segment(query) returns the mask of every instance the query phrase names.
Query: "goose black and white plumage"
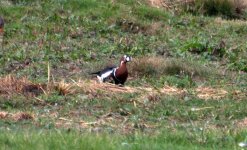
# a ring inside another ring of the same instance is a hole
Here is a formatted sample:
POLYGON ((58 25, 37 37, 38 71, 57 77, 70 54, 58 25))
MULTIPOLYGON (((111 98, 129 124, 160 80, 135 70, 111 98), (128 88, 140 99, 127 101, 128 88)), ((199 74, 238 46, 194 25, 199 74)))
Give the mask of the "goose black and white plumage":
POLYGON ((126 81, 128 77, 127 62, 129 62, 133 59, 129 56, 125 55, 120 59, 120 63, 119 67, 113 66, 104 68, 102 71, 100 71, 92 73, 90 74, 97 74, 97 77, 100 82, 104 82, 107 80, 105 79, 112 78, 114 80, 115 84, 120 84, 124 85, 124 84, 126 81))

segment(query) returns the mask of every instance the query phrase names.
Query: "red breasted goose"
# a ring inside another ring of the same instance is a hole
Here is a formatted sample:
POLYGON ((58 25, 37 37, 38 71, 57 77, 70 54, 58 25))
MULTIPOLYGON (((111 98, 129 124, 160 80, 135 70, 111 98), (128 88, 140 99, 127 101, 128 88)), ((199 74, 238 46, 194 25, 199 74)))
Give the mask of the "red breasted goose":
POLYGON ((4 32, 4 21, 2 17, 0 17, 0 34, 4 32))
POLYGON ((120 84, 124 85, 124 84, 126 81, 128 77, 127 62, 129 62, 133 59, 129 56, 125 55, 120 59, 120 63, 119 67, 114 67, 116 66, 111 67, 107 67, 105 68, 101 71, 95 72, 90 74, 97 74, 97 77, 100 82, 104 82, 109 78, 113 78, 114 82, 116 83, 114 84, 120 84))

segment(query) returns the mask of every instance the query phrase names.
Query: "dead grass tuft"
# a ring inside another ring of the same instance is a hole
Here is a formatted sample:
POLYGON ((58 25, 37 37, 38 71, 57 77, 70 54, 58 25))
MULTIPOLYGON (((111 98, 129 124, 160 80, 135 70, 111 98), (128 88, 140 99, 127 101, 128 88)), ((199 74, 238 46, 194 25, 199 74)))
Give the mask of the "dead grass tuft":
POLYGON ((30 113, 22 112, 14 113, 10 113, 3 111, 1 111, 0 114, 0 119, 8 119, 16 121, 31 120, 35 119, 34 118, 34 115, 30 113))
POLYGON ((77 81, 71 80, 74 82, 67 82, 63 81, 56 83, 55 84, 55 89, 62 95, 74 94, 81 93, 86 93, 89 97, 89 99, 99 97, 97 98, 109 96, 114 96, 115 93, 135 93, 140 91, 135 88, 126 86, 122 87, 121 87, 117 85, 109 83, 99 83, 95 80, 81 80, 77 81))
POLYGON ((180 89, 175 87, 168 86, 164 86, 161 90, 160 92, 161 92, 168 95, 182 95, 187 93, 188 92, 184 89, 180 89))
POLYGON ((103 84, 96 82, 98 81, 93 80, 89 80, 87 81, 83 81, 75 82, 74 84, 81 88, 83 91, 88 92, 95 92, 99 91, 108 92, 115 93, 113 92, 120 93, 133 93, 137 92, 136 88, 129 87, 127 86, 121 87, 114 84, 108 83, 101 83, 103 84))
POLYGON ((160 8, 171 9, 176 10, 182 5, 191 5, 192 2, 192 4, 196 1, 194 0, 148 0, 148 4, 153 7, 160 8))
POLYGON ((148 0, 149 5, 150 5, 157 8, 162 8, 163 7, 163 3, 162 0, 148 0))
POLYGON ((246 128, 247 126, 247 118, 245 118, 237 122, 237 126, 242 128, 246 128))
POLYGON ((29 120, 33 120, 34 118, 34 116, 32 114, 23 112, 18 112, 20 113, 17 113, 12 116, 13 120, 18 121, 29 120))
POLYGON ((236 100, 242 100, 246 98, 247 98, 247 93, 239 90, 236 90, 231 93, 236 100))
POLYGON ((61 82, 57 83, 56 87, 55 85, 56 90, 60 93, 58 94, 65 95, 72 94, 76 92, 75 85, 75 84, 64 83, 66 82, 63 80, 61 82))
POLYGON ((22 78, 20 79, 13 77, 15 76, 9 75, 8 76, 1 78, 0 79, 0 94, 7 95, 19 94, 30 95, 38 95, 42 93, 43 93, 43 88, 41 88, 45 86, 39 84, 35 84, 31 82, 26 78, 22 78))
POLYGON ((1 111, 0 114, 0 119, 5 119, 7 117, 8 113, 3 111, 1 111))
POLYGON ((197 92, 197 96, 202 99, 208 100, 209 99, 221 99, 225 97, 225 95, 226 97, 228 93, 227 91, 223 89, 219 89, 207 87, 198 87, 195 91, 197 92))
MULTIPOLYGON (((98 82, 94 80, 89 80, 85 81, 79 80, 81 81, 70 83, 63 83, 68 87, 72 87, 73 90, 67 93, 84 92, 93 95, 93 97, 102 96, 114 96, 114 94, 125 93, 137 93, 141 94, 140 100, 141 99, 146 99, 154 102, 159 100, 161 94, 165 95, 178 96, 184 95, 188 93, 189 92, 185 89, 166 85, 164 87, 160 89, 156 89, 151 87, 131 87, 127 86, 121 87, 117 85, 109 83, 98 83, 98 82)), ((206 100, 211 99, 221 99, 225 97, 229 94, 226 90, 218 88, 206 87, 199 87, 195 89, 194 88, 195 94, 198 98, 206 100)), ((240 92, 236 95, 238 95, 242 94, 242 92, 240 92)))
MULTIPOLYGON (((131 87, 127 86, 121 87, 117 85, 109 83, 99 83, 95 80, 79 80, 78 82, 74 81, 70 83, 66 83, 65 81, 58 82, 53 84, 56 85, 52 87, 59 91, 59 93, 63 95, 74 94, 83 92, 93 97, 112 96, 116 93, 116 94, 121 93, 138 93, 140 94, 150 101, 158 101, 160 98, 160 94, 169 95, 183 95, 187 93, 187 90, 182 88, 178 88, 166 85, 162 89, 157 89, 150 87, 131 87)), ((13 95, 14 93, 23 94, 30 94, 35 95, 40 93, 45 92, 41 85, 34 84, 29 81, 25 78, 19 79, 15 78, 12 76, 8 76, 4 78, 0 78, 0 93, 7 95, 13 95)), ((196 96, 202 99, 208 100, 209 99, 221 99, 225 97, 229 94, 226 90, 218 88, 204 87, 199 87, 194 89, 196 96)), ((160 66, 159 62, 164 60, 159 59, 155 62, 153 58, 147 62, 160 66)), ((231 95, 236 97, 245 96, 241 91, 237 91, 231 95)), ((6 116, 6 114, 0 111, 0 117, 2 118, 6 116)), ((19 114, 20 118, 23 117, 23 118, 28 117, 23 114, 19 114)))
POLYGON ((216 24, 223 25, 239 26, 246 26, 247 24, 247 22, 243 20, 226 20, 219 17, 216 17, 214 21, 216 24))

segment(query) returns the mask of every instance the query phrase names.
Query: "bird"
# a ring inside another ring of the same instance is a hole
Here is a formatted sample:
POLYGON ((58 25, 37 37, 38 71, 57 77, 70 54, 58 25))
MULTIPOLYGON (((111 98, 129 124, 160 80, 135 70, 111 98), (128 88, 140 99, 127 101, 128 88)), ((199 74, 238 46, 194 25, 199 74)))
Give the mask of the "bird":
POLYGON ((4 32, 4 21, 2 17, 0 15, 0 34, 4 32))
POLYGON ((113 79, 115 84, 118 85, 124 85, 128 77, 127 62, 133 61, 131 60, 133 59, 129 56, 125 55, 120 59, 120 65, 118 67, 114 66, 109 66, 104 68, 103 70, 91 73, 92 74, 96 74, 98 79, 100 83, 104 82, 108 79, 111 78, 113 79))

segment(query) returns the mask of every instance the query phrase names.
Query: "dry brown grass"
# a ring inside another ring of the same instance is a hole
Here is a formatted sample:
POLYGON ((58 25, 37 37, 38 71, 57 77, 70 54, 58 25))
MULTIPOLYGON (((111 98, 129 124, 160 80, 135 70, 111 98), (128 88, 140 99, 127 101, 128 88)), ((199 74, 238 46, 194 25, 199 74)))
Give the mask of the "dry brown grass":
POLYGON ((218 88, 204 87, 199 87, 195 90, 196 92, 198 97, 202 99, 208 100, 209 99, 221 99, 227 96, 228 92, 226 90, 218 88))
POLYGON ((76 89, 74 84, 69 84, 64 82, 66 81, 63 80, 59 82, 58 82, 55 87, 56 89, 59 93, 59 94, 64 95, 72 94, 76 92, 76 89))
POLYGON ((35 119, 34 118, 34 115, 30 113, 24 112, 11 113, 3 111, 1 111, 0 114, 0 119, 7 119, 15 121, 31 120, 35 119))
POLYGON ((169 95, 183 95, 187 93, 188 92, 184 89, 180 89, 175 87, 167 86, 168 85, 164 86, 161 90, 161 94, 162 93, 169 95))
POLYGON ((67 83, 67 86, 74 87, 74 89, 72 90, 79 92, 77 91, 91 92, 95 92, 99 91, 117 93, 132 93, 137 92, 136 88, 129 87, 127 86, 121 87, 117 85, 109 83, 100 83, 95 80, 79 80, 78 82, 74 81, 71 83, 67 83), (77 90, 73 90, 76 88, 77 88, 77 90))
POLYGON ((29 113, 21 112, 17 113, 13 115, 12 114, 12 118, 16 121, 31 120, 35 119, 34 118, 34 115, 29 113))
POLYGON ((0 119, 5 119, 7 117, 8 113, 3 111, 1 111, 0 114, 0 119))
POLYGON ((219 17, 215 18, 214 24, 215 23, 220 25, 224 25, 239 26, 246 26, 247 24, 247 22, 242 20, 225 20, 219 17))
MULTIPOLYGON (((114 96, 114 94, 125 93, 136 93, 141 95, 141 97, 144 97, 151 101, 155 101, 159 100, 161 94, 166 95, 184 95, 188 93, 186 89, 178 88, 172 86, 164 85, 164 88, 158 89, 151 87, 133 87, 127 86, 121 87, 117 85, 109 83, 99 83, 95 80, 78 80, 80 81, 75 81, 68 83, 64 81, 59 82, 54 84, 53 88, 63 95, 74 94, 81 93, 82 92, 92 96, 92 97, 103 96, 114 96)), ((21 79, 17 79, 11 76, 9 76, 0 79, 0 88, 1 94, 8 95, 12 95, 15 93, 22 94, 26 95, 28 93, 33 95, 37 94, 37 90, 39 92, 46 93, 43 88, 39 85, 33 84, 25 78, 21 79)), ((195 94, 198 98, 207 100, 210 99, 221 99, 227 96, 229 92, 225 90, 220 88, 204 87, 199 87, 195 89, 194 88, 195 94)), ((237 91, 231 94, 237 97, 245 95, 240 91, 237 91)), ((1 112, 0 114, 1 119, 7 115, 1 112)), ((158 61, 153 63, 159 63, 159 59, 158 61)), ((24 114, 21 116, 25 118, 24 114)))
POLYGON ((175 8, 180 5, 192 3, 196 0, 148 0, 148 4, 151 6, 158 8, 169 8, 167 9, 175 8))
POLYGON ((163 4, 162 0, 148 0, 148 3, 152 6, 158 8, 162 8, 163 6, 162 2, 163 4))
MULTIPOLYGON (((171 95, 178 96, 185 95, 189 92, 185 89, 179 88, 171 86, 165 85, 164 86, 164 87, 160 89, 156 89, 151 87, 131 87, 127 86, 121 87, 120 86, 109 83, 98 83, 98 82, 94 80, 89 80, 85 81, 79 80, 81 81, 70 83, 66 83, 67 88, 68 87, 74 87, 70 89, 72 90, 71 91, 67 91, 67 93, 71 93, 82 92, 82 91, 88 94, 93 94, 93 96, 95 96, 99 93, 104 94, 109 96, 113 96, 114 94, 123 93, 139 93, 140 95, 140 99, 147 99, 150 101, 155 101, 159 100, 161 94, 162 95, 171 95)), ((204 87, 200 87, 193 89, 193 90, 195 94, 198 98, 206 100, 213 99, 218 100, 226 97, 229 93, 229 92, 225 90, 220 88, 204 87)), ((244 93, 238 92, 237 96, 244 93)))
POLYGON ((11 75, 8 75, 8 76, 0 78, 0 94, 5 95, 21 94, 30 95, 37 95, 43 93, 43 91, 44 85, 39 84, 35 84, 30 81, 26 78, 21 78, 19 79, 11 75))
POLYGON ((247 118, 243 118, 245 119, 240 120, 237 122, 237 126, 241 128, 246 128, 247 126, 247 118))

